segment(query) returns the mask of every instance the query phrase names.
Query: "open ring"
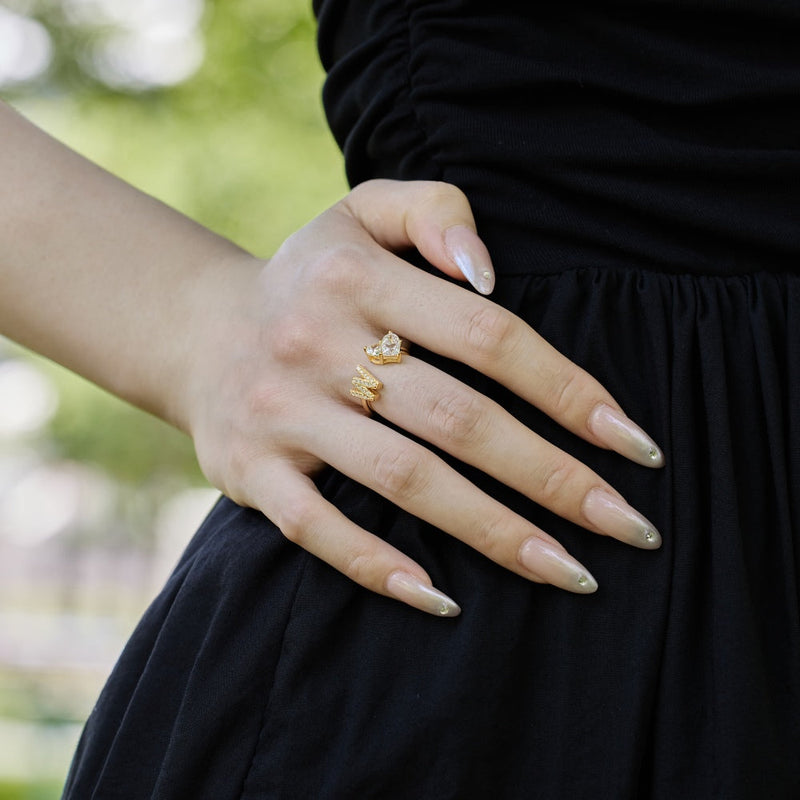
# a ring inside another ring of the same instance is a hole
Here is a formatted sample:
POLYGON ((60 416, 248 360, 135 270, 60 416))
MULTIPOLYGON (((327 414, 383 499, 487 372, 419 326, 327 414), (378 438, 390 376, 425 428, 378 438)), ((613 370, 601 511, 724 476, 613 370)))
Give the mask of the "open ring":
POLYGON ((398 363, 402 360, 402 355, 408 353, 408 342, 402 339, 396 334, 389 330, 379 342, 369 346, 365 346, 364 350, 371 363, 381 365, 387 363, 398 363))
POLYGON ((350 392, 351 395, 361 400, 362 407, 368 412, 372 412, 373 410, 371 403, 379 398, 381 389, 383 389, 383 384, 359 363, 356 367, 358 375, 354 376, 351 381, 352 385, 350 392))

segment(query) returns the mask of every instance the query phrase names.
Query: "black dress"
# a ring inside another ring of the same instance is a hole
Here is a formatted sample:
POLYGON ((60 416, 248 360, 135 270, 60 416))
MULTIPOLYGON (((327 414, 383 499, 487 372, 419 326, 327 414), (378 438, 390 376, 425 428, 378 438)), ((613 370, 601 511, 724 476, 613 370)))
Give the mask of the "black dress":
POLYGON ((214 798, 542 798, 788 800, 800 791, 800 3, 771 0, 693 0, 521 2, 506 0, 319 0, 321 57, 329 71, 324 100, 353 183, 377 176, 451 181, 467 193, 499 274, 494 299, 512 309, 601 382, 665 450, 667 467, 653 472, 584 443, 488 380, 431 353, 424 356, 491 395, 529 425, 594 468, 659 526, 665 542, 658 552, 643 551, 585 532, 460 464, 477 483, 560 539, 597 576, 601 590, 588 598, 529 583, 331 470, 320 477, 321 490, 352 518, 409 553, 464 610, 457 620, 440 620, 364 591, 290 543, 260 514, 220 501, 133 636, 88 722, 68 781, 67 798, 214 798))

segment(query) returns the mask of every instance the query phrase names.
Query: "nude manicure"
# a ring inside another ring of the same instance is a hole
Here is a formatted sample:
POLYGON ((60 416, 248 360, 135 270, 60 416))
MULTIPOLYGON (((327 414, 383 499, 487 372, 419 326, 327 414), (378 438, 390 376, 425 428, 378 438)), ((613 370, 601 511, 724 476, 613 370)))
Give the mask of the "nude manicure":
POLYGON ((495 283, 495 274, 488 251, 483 243, 474 231, 465 225, 457 225, 447 229, 444 234, 444 244, 449 255, 458 267, 464 276, 476 290, 482 294, 487 295, 493 291, 495 283))
POLYGON ((589 416, 588 426, 592 433, 608 447, 637 463, 650 467, 661 467, 665 463, 662 451, 646 433, 623 413, 602 402, 596 406, 589 416))
POLYGON ((587 520, 608 535, 637 547, 648 549, 656 549, 661 546, 662 540, 658 530, 643 516, 620 498, 597 486, 587 493, 582 505, 583 512, 587 520))
POLYGON ((521 564, 540 579, 558 587, 576 593, 586 594, 596 592, 598 583, 587 569, 562 549, 536 537, 531 537, 524 542, 519 552, 519 559, 521 564))
POLYGON ((445 594, 428 585, 409 573, 399 571, 391 574, 388 578, 386 584, 386 590, 395 598, 409 604, 418 609, 437 616, 446 617, 457 617, 461 612, 459 605, 445 594))

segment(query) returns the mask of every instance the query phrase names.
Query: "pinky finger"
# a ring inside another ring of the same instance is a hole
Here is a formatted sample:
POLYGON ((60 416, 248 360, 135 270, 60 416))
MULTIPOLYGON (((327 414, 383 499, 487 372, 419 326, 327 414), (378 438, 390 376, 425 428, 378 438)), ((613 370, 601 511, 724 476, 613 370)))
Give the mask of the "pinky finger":
POLYGON ((278 527, 285 537, 311 554, 316 556, 366 589, 401 601, 417 609, 437 616, 448 617, 458 616, 461 610, 456 602, 432 586, 431 578, 417 563, 389 544, 352 522, 334 506, 323 498, 310 478, 284 465, 270 469, 270 475, 261 475, 260 485, 272 487, 270 491, 257 498, 261 509, 278 527))

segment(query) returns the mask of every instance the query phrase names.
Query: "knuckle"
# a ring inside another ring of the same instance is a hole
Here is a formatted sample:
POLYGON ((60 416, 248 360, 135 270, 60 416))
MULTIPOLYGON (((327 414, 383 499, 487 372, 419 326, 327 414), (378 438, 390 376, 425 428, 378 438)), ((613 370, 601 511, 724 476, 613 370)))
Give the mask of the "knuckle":
POLYGON ((569 492, 569 485, 576 476, 576 466, 564 457, 547 464, 543 471, 537 500, 546 506, 562 505, 569 492))
POLYGON ((236 503, 243 506, 251 506, 253 497, 258 496, 253 491, 253 483, 254 467, 257 461, 256 453, 249 442, 243 442, 237 430, 231 437, 231 440, 223 447, 216 446, 216 441, 212 447, 210 458, 215 465, 214 472, 214 484, 236 503))
POLYGON ((430 420, 433 427, 441 432, 449 442, 461 445, 470 445, 480 441, 485 435, 487 423, 483 405, 477 397, 469 394, 458 394, 439 397, 435 402, 430 412, 430 420))
POLYGON ((498 359, 508 350, 511 344, 515 325, 515 318, 506 310, 493 304, 483 304, 467 318, 464 333, 465 344, 468 349, 484 359, 498 359))
POLYGON ((324 296, 349 297, 360 287, 365 285, 368 269, 365 263, 364 254, 360 247, 343 241, 330 248, 308 268, 307 280, 324 296))
POLYGON ((565 374, 558 375, 552 389, 552 406, 555 413, 559 415, 566 413, 572 405, 576 381, 576 374, 573 370, 565 374))
POLYGON ((296 366, 305 362, 311 358, 316 351, 315 344, 315 326, 312 320, 300 314, 285 314, 278 320, 274 321, 269 332, 269 343, 273 358, 280 364, 287 366, 296 366))
POLYGON ((380 219, 386 207, 387 198, 392 196, 398 185, 405 185, 404 183, 388 179, 379 178, 367 180, 357 185, 331 209, 347 215, 351 221, 361 225, 364 221, 376 218, 380 219))
POLYGON ((475 532, 473 546, 488 557, 499 562, 503 561, 502 555, 508 549, 509 545, 514 539, 514 531, 516 526, 509 512, 482 516, 475 532))
POLYGON ((302 547, 309 537, 314 528, 316 515, 309 505, 303 501, 287 499, 283 504, 275 522, 286 539, 302 547))
POLYGON ((466 196, 463 191, 453 184, 441 181, 426 181, 424 184, 424 191, 426 202, 435 205, 451 205, 454 203, 462 203, 468 206, 468 201, 466 196))
POLYGON ((365 201, 370 202, 374 200, 376 193, 389 187, 394 181, 383 178, 373 178, 364 181, 358 184, 351 189, 344 199, 344 203, 347 207, 354 202, 360 202, 365 201))
POLYGON ((592 399, 598 396, 596 381, 573 364, 565 368, 552 375, 545 400, 546 404, 552 409, 551 414, 556 417, 567 418, 586 409, 594 406, 599 401, 592 399))
POLYGON ((348 555, 342 567, 342 571, 344 575, 356 583, 363 586, 372 586, 373 568, 374 560, 371 553, 359 552, 348 555))
POLYGON ((389 497, 400 499, 411 497, 421 489, 425 483, 423 462, 410 448, 402 447, 397 447, 377 453, 373 465, 373 472, 376 482, 386 493, 389 497))

